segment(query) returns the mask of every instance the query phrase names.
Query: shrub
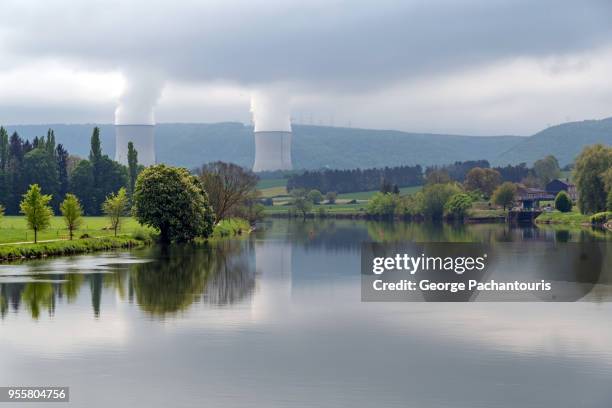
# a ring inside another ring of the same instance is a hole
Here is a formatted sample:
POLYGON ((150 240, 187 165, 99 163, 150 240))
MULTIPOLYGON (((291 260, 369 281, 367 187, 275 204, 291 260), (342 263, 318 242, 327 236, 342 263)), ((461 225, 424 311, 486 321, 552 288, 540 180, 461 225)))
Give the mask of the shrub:
POLYGON ((336 202, 337 197, 337 193, 333 191, 330 191, 326 193, 326 196, 325 196, 328 203, 329 204, 335 204, 336 202))
POLYGON ((592 224, 603 224, 607 222, 608 220, 612 219, 612 212, 608 211, 604 212, 597 213, 591 216, 590 220, 592 224))
POLYGON ((395 213, 399 201, 397 195, 389 193, 378 192, 373 195, 372 199, 368 203, 366 210, 367 214, 378 217, 392 217, 395 213))
POLYGON ((564 213, 569 212, 572 210, 572 202, 568 194, 564 191, 560 191, 557 195, 554 202, 554 205, 557 210, 564 213))
POLYGON ((612 211, 612 190, 611 188, 607 196, 607 209, 608 211, 612 211))
POLYGON ((423 216, 432 219, 442 219, 447 201, 454 195, 461 192, 460 188, 454 184, 450 183, 448 184, 435 184, 427 186, 422 190, 422 205, 421 209, 423 216))
POLYGON ((446 215, 450 218, 457 220, 461 220, 467 216, 469 208, 471 207, 472 203, 471 197, 467 194, 463 193, 457 193, 450 197, 450 199, 446 203, 444 208, 446 215))
POLYGON ((323 199, 323 195, 322 194, 319 190, 313 189, 308 194, 308 199, 313 203, 318 205, 319 204, 320 204, 323 199))

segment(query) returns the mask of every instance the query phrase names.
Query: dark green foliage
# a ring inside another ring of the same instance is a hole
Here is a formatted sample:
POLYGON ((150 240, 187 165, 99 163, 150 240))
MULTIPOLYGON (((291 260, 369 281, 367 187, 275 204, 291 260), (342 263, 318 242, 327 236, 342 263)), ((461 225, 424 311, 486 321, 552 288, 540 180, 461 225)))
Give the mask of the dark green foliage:
POLYGON ((135 184, 139 169, 138 168, 138 154, 131 140, 128 144, 128 167, 129 185, 129 189, 130 195, 134 192, 135 184))
POLYGON ((335 170, 307 171, 301 174, 294 174, 288 179, 287 188, 290 191, 294 189, 318 190, 325 194, 330 191, 341 193, 375 190, 379 190, 383 192, 392 192, 394 184, 400 187, 423 185, 422 166, 402 166, 398 167, 377 169, 335 170))
POLYGON ((590 220, 592 224, 603 224, 612 219, 612 212, 608 211, 603 211, 605 212, 600 212, 595 214, 590 217, 590 220))
POLYGON ((38 184, 45 193, 50 195, 54 198, 51 204, 53 208, 57 209, 59 205, 58 196, 59 183, 57 163, 53 156, 43 147, 37 147, 24 155, 21 174, 23 184, 27 186, 34 184, 38 184))
POLYGON ((101 214, 101 207, 108 195, 117 191, 128 184, 128 176, 126 167, 112 160, 106 155, 102 155, 100 143, 99 130, 96 126, 93 132, 91 139, 90 160, 81 160, 73 172, 70 183, 70 191, 80 199, 84 210, 87 215, 97 215, 101 214))
POLYGON ((137 178, 133 199, 134 206, 133 211, 134 215, 139 222, 159 230, 162 242, 179 242, 190 241, 197 237, 208 237, 212 232, 214 216, 206 195, 198 179, 190 174, 186 169, 170 167, 163 165, 157 165, 146 168, 137 178))
POLYGON ((55 150, 55 156, 57 164, 58 180, 58 197, 64 197, 69 190, 68 160, 69 156, 68 151, 64 148, 62 144, 58 144, 55 150))
POLYGON ((564 213, 569 212, 572 210, 572 202, 568 194, 564 191, 560 191, 557 195, 554 202, 555 208, 559 211, 564 213))
POLYGON ((608 192, 607 199, 607 210, 611 212, 612 212, 612 189, 608 192))

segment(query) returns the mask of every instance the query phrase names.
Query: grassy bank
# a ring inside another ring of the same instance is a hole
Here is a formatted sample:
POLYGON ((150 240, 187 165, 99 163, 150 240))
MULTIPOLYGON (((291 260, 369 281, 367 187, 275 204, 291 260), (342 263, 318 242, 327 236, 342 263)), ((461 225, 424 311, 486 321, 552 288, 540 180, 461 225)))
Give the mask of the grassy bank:
POLYGON ((116 237, 88 238, 67 241, 60 241, 46 242, 35 244, 24 244, 4 245, 0 246, 0 261, 7 261, 23 259, 30 259, 41 258, 51 256, 63 256, 81 254, 96 251, 100 251, 124 248, 132 248, 145 245, 150 242, 146 239, 141 240, 125 236, 120 236, 116 237))
MULTIPOLYGON (((32 242, 34 237, 33 232, 27 228, 25 217, 21 216, 5 216, 0 221, 0 244, 22 242, 32 242)), ((75 232, 74 237, 78 238, 85 234, 91 237, 96 237, 113 236, 114 233, 110 227, 109 219, 105 217, 92 217, 88 216, 83 218, 83 222, 79 229, 75 232)), ((51 218, 51 223, 48 229, 39 232, 38 237, 38 241, 67 239, 68 235, 63 218, 59 216, 56 216, 51 218)), ((146 227, 141 226, 136 220, 130 217, 125 217, 122 222, 120 233, 124 235, 139 234, 153 231, 146 227)))
POLYGON ((545 212, 539 215, 536 219, 536 223, 543 224, 561 224, 575 227, 590 224, 590 216, 582 214, 575 209, 574 208, 571 212, 563 213, 556 210, 549 212, 545 212))

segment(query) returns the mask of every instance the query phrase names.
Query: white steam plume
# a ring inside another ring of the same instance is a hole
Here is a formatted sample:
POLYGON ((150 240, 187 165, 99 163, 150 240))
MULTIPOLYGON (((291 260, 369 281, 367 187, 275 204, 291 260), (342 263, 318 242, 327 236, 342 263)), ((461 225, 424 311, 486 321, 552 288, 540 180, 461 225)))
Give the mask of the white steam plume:
POLYGON ((290 100, 288 92, 284 90, 276 88, 269 88, 265 89, 259 89, 251 93, 251 109, 254 125, 254 132, 267 131, 291 131, 290 113, 291 111, 290 100))
POLYGON ((160 97, 163 86, 163 82, 160 75, 143 69, 143 70, 124 72, 125 80, 125 86, 119 100, 118 105, 115 111, 115 125, 155 125, 154 109, 160 97))

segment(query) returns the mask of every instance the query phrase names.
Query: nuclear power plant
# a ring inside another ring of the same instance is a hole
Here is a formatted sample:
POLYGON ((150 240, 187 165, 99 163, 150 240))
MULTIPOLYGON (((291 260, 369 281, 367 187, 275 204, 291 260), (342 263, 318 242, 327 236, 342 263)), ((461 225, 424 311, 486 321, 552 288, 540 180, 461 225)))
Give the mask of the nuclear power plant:
POLYGON ((128 143, 132 142, 138 155, 138 164, 146 166, 154 165, 156 161, 154 135, 154 125, 150 124, 144 124, 134 125, 130 124, 122 125, 115 125, 116 148, 115 161, 125 165, 128 165, 128 143))
POLYGON ((291 147, 292 132, 288 131, 254 131, 255 141, 255 159, 253 169, 254 172, 282 170, 292 170, 291 147))

